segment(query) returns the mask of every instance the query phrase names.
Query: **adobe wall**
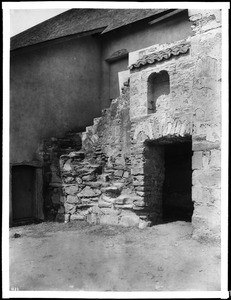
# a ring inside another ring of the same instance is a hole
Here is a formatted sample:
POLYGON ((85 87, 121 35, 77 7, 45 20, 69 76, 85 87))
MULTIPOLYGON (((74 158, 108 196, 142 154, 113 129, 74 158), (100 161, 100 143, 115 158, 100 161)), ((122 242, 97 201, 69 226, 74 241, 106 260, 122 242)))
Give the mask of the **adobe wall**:
POLYGON ((93 118, 100 114, 100 102, 99 98, 100 78, 100 47, 97 41, 91 37, 83 37, 80 39, 74 39, 64 42, 50 44, 31 47, 24 49, 11 52, 10 79, 11 90, 10 101, 10 116, 11 120, 10 135, 10 147, 11 163, 16 163, 33 160, 37 149, 42 140, 52 136, 61 137, 68 131, 82 131, 87 125, 91 124, 93 118))

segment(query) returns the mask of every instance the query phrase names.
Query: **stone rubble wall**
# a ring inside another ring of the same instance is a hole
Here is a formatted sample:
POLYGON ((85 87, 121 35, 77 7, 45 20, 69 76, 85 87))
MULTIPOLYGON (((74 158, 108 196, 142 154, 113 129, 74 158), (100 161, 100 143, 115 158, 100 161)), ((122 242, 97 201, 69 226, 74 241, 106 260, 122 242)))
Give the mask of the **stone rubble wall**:
POLYGON ((81 149, 82 142, 81 141, 81 134, 77 133, 70 133, 72 132, 66 134, 63 138, 57 138, 53 137, 44 140, 38 151, 38 155, 43 162, 43 185, 44 209, 45 219, 51 221, 55 220, 58 221, 64 221, 64 208, 65 196, 63 192, 63 182, 61 176, 59 161, 61 155, 67 154, 73 151, 81 149))
POLYGON ((122 91, 122 95, 118 98, 113 100, 110 107, 102 112, 102 117, 94 119, 93 125, 86 128, 86 132, 74 134, 69 138, 65 137, 61 139, 52 138, 44 141, 43 150, 44 166, 44 182, 46 198, 45 203, 47 214, 47 219, 66 222, 78 220, 85 220, 90 223, 95 224, 107 224, 127 226, 137 226, 141 228, 152 225, 148 217, 148 211, 142 198, 136 193, 132 184, 130 167, 131 163, 130 158, 131 147, 130 142, 129 93, 129 81, 124 84, 122 91))
POLYGON ((136 194, 132 185, 130 169, 130 153, 131 149, 130 142, 129 96, 129 81, 123 86, 122 95, 118 98, 113 100, 110 107, 102 112, 102 117, 94 119, 93 125, 86 128, 86 132, 82 133, 82 147, 81 151, 68 153, 70 154, 60 156, 60 167, 62 180, 63 184, 65 217, 65 221, 84 220, 93 224, 107 224, 127 226, 138 226, 142 228, 150 225, 142 198, 136 194))

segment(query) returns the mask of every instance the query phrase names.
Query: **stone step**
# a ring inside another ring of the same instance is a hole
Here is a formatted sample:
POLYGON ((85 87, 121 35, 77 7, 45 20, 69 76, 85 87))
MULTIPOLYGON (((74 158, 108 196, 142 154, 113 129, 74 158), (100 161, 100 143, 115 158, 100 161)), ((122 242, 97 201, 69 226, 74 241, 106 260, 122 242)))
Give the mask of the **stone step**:
POLYGON ((121 191, 121 188, 117 186, 111 186, 107 187, 101 188, 102 193, 103 193, 108 196, 112 198, 116 198, 120 195, 121 191))
POLYGON ((102 118, 103 117, 97 117, 99 118, 94 118, 93 121, 93 125, 98 125, 98 124, 102 118))
POLYGON ((90 198, 99 197, 101 195, 101 191, 97 189, 93 189, 88 186, 86 186, 81 192, 77 194, 79 198, 90 198))
POLYGON ((128 204, 133 204, 133 202, 137 200, 137 197, 129 195, 121 194, 123 195, 121 195, 115 199, 115 204, 121 205, 128 204))
POLYGON ((79 158, 84 159, 85 157, 85 152, 80 150, 81 151, 74 151, 70 153, 69 152, 69 157, 74 158, 79 158))

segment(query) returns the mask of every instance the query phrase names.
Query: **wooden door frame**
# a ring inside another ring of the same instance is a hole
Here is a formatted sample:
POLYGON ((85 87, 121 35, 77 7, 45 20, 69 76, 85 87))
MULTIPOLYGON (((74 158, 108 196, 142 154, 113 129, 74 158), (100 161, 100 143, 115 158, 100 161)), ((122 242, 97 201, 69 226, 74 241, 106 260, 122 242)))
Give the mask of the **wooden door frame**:
POLYGON ((14 163, 10 164, 10 195, 9 200, 10 224, 11 227, 14 224, 13 215, 12 192, 12 169, 13 167, 22 166, 29 166, 34 168, 35 176, 35 182, 34 191, 35 195, 33 211, 34 219, 40 220, 44 220, 43 205, 44 201, 43 200, 43 172, 42 165, 40 162, 34 161, 30 161, 32 162, 14 163))

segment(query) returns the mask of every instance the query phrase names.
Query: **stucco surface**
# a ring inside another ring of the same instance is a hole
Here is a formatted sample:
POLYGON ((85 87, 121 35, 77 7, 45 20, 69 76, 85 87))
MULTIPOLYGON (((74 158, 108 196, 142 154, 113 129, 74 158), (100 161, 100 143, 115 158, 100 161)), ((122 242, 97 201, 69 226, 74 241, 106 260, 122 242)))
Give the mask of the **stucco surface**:
POLYGON ((11 162, 30 161, 43 139, 52 136, 61 137, 65 132, 73 130, 80 131, 92 122, 93 118, 100 114, 99 94, 100 64, 100 49, 96 40, 90 37, 73 40, 63 43, 46 46, 36 50, 31 51, 27 51, 11 56, 11 89, 10 110, 11 126, 10 130, 11 142, 11 162))

